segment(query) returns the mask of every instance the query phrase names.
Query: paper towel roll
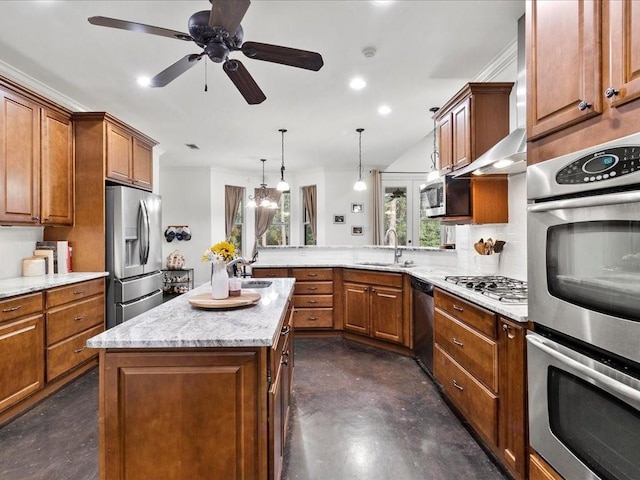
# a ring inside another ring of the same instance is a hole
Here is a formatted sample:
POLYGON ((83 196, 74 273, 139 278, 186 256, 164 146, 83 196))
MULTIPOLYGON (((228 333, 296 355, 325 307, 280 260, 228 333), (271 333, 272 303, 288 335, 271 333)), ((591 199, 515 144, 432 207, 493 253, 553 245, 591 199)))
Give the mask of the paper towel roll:
POLYGON ((26 277, 31 276, 44 276, 46 271, 46 267, 45 263, 46 259, 43 257, 27 257, 23 259, 22 268, 22 275, 26 277))

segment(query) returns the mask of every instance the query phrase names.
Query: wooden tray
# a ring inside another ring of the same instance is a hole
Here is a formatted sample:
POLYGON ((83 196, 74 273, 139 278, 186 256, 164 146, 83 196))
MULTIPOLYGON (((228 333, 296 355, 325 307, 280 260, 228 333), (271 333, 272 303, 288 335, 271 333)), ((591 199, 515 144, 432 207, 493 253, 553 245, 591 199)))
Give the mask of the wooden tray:
POLYGON ((219 300, 213 299, 210 292, 202 293, 189 297, 189 303, 195 307, 209 309, 227 309, 240 307, 254 305, 260 300, 261 296, 259 293, 242 291, 240 296, 226 298, 219 300))

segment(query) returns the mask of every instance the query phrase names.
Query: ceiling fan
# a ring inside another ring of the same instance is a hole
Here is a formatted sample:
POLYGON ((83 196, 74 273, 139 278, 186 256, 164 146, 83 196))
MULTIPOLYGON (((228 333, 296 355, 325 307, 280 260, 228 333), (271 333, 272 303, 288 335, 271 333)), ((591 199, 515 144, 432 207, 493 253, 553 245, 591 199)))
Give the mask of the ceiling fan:
POLYGON ((177 61, 151 79, 150 87, 163 87, 198 63, 205 55, 216 63, 222 63, 225 72, 245 99, 250 104, 258 104, 264 101, 266 97, 249 72, 239 60, 228 58, 231 52, 240 51, 249 58, 317 71, 323 66, 323 59, 319 53, 257 42, 243 42, 243 29, 240 24, 250 4, 250 0, 210 0, 212 5, 211 9, 197 12, 190 16, 188 23, 189 34, 182 32, 144 24, 100 16, 89 17, 88 21, 95 25, 157 35, 195 43, 204 50, 200 53, 189 54, 177 61))

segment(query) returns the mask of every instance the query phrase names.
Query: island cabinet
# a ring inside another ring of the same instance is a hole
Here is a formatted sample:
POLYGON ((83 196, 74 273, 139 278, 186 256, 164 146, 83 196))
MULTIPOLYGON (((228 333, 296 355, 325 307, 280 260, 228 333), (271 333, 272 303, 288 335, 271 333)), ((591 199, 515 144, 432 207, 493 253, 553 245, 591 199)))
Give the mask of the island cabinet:
POLYGON ((345 333, 352 333, 373 339, 405 346, 410 348, 411 336, 409 317, 410 305, 410 290, 405 284, 407 280, 401 273, 385 273, 367 270, 343 269, 343 289, 344 307, 343 320, 345 333))
POLYGON ((434 116, 436 124, 436 134, 439 147, 440 173, 444 175, 467 165, 476 159, 509 133, 509 95, 514 83, 470 83, 465 86, 444 105, 434 116))
POLYGON ((526 448, 527 442, 525 396, 525 348, 524 343, 525 329, 509 319, 500 318, 493 312, 436 288, 434 299, 435 310, 434 339, 435 343, 434 358, 434 374, 446 395, 458 411, 516 479, 526 479, 526 448))
POLYGON ((602 143, 637 132, 637 126, 640 121, 640 64, 640 39, 633 29, 640 21, 640 3, 632 0, 574 0, 562 2, 549 2, 534 0, 527 3, 526 19, 527 27, 527 112, 528 162, 532 164, 602 143))
POLYGON ((45 366, 43 353, 44 345, 43 293, 35 293, 0 301, 0 413, 43 388, 45 380, 44 371, 45 366))
POLYGON ((3 193, 0 197, 0 223, 8 225, 72 225, 74 220, 74 174, 72 125, 70 112, 7 80, 0 78, 0 183, 3 193))

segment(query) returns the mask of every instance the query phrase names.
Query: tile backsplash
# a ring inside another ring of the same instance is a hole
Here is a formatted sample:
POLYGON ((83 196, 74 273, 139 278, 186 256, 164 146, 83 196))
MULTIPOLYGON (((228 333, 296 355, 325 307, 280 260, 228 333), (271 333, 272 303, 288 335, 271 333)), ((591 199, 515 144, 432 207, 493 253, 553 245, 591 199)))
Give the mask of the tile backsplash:
POLYGON ((2 260, 0 263, 0 280, 10 278, 18 277, 22 275, 22 259, 33 255, 36 242, 43 239, 43 227, 0 227, 0 257, 2 260))

